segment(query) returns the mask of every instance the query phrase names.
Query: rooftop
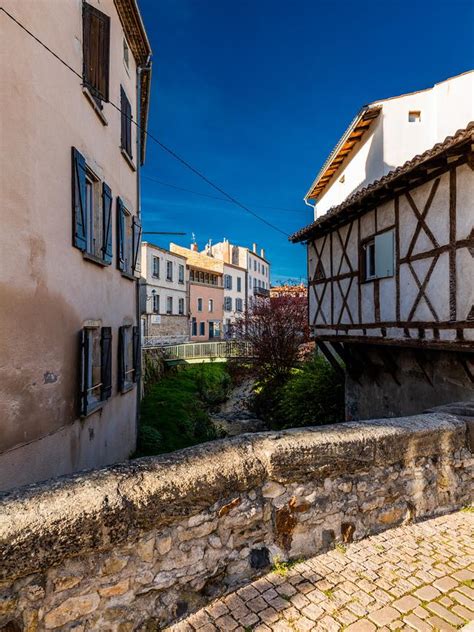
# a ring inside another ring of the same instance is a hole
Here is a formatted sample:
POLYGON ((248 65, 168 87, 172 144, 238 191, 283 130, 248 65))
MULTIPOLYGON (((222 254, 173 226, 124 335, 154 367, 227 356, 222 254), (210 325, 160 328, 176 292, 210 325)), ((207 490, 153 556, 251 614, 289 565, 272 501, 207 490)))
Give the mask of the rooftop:
POLYGON ((472 145, 474 141, 474 120, 464 129, 458 130, 455 135, 447 137, 442 143, 438 143, 430 149, 408 161, 403 165, 393 170, 383 177, 355 193, 310 224, 291 235, 289 239, 294 243, 304 241, 325 234, 371 207, 383 203, 405 191, 435 177, 438 173, 442 173, 448 169, 448 165, 459 164, 466 161, 467 154, 472 152, 472 145))

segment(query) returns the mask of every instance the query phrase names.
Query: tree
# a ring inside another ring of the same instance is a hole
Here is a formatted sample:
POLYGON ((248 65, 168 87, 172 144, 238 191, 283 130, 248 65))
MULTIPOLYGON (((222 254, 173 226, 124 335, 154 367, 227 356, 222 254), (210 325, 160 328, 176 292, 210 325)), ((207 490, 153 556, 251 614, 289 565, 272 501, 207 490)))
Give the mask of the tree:
POLYGON ((307 308, 307 298, 303 296, 294 296, 290 294, 269 298, 255 297, 249 305, 247 312, 235 325, 236 337, 247 341, 252 345, 254 365, 259 375, 267 380, 285 378, 298 361, 299 347, 308 340, 309 334, 307 308))

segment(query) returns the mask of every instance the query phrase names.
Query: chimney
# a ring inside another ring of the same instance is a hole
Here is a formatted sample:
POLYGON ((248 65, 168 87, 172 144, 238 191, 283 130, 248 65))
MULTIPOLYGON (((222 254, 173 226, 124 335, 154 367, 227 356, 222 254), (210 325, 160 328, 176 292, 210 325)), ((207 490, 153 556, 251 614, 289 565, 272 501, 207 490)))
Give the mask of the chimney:
POLYGON ((252 246, 252 250, 254 254, 255 253, 256 255, 257 251, 257 244, 254 242, 252 246))
POLYGON ((231 263, 230 248, 230 243, 224 237, 223 244, 223 258, 224 262, 229 263, 231 263))
POLYGON ((190 249, 194 252, 198 252, 198 244, 195 242, 193 242, 190 247, 190 249))
POLYGON ((261 248, 260 253, 261 258, 264 259, 265 259, 265 252, 264 248, 261 248))

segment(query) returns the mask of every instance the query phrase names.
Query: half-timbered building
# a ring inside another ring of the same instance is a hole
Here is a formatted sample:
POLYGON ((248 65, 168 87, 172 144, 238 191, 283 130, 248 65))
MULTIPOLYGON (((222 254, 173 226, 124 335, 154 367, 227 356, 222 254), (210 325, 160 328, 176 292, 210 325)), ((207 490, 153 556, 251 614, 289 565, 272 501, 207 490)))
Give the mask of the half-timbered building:
POLYGON ((469 123, 465 128, 349 196, 290 238, 294 242, 307 242, 310 326, 320 349, 338 369, 344 363, 346 375, 346 416, 350 419, 394 416, 419 412, 434 405, 473 398, 474 391, 474 123, 469 123))

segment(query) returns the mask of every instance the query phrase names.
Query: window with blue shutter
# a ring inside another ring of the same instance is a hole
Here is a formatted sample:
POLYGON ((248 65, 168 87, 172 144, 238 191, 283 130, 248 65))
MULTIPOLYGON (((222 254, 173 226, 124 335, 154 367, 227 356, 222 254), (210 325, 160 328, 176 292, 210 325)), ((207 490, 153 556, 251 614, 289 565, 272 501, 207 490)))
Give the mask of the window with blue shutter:
POLYGON ((102 186, 103 225, 103 232, 102 255, 103 260, 107 265, 111 264, 113 255, 112 246, 112 195, 110 187, 104 182, 102 186))

